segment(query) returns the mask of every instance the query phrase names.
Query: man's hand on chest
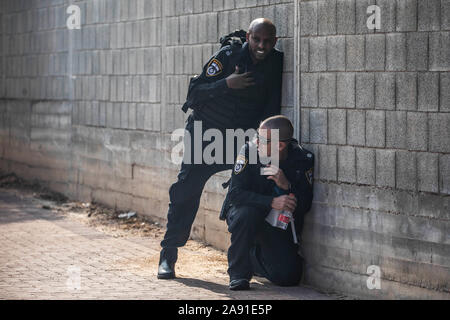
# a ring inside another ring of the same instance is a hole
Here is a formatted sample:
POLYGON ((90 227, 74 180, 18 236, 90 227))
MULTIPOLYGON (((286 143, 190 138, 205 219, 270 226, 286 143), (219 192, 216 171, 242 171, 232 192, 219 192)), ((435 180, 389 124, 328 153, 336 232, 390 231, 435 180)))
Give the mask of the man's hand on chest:
POLYGON ((235 72, 230 75, 226 78, 226 81, 228 88, 235 89, 244 89, 255 85, 254 79, 252 78, 251 73, 252 72, 246 72, 241 74, 239 73, 240 71, 238 66, 235 67, 235 72))

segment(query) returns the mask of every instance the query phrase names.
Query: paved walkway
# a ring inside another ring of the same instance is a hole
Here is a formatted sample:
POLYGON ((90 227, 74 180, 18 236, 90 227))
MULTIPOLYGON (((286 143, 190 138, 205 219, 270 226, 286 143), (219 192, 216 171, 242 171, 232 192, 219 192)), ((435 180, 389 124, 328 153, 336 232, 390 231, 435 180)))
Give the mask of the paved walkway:
MULTIPOLYGON (((183 273, 182 265, 177 264, 178 279, 169 281, 156 279, 156 268, 159 256, 159 240, 155 237, 133 237, 119 238, 100 231, 69 217, 43 208, 33 197, 21 195, 17 190, 0 188, 0 299, 263 299, 328 299, 332 298, 305 287, 279 288, 260 278, 252 281, 252 290, 243 292, 233 292, 227 289, 228 279, 225 270, 201 273, 192 275, 183 273)), ((190 248, 181 249, 179 255, 193 257, 201 263, 207 264, 210 255, 225 255, 211 248, 207 250, 194 250, 190 248)))

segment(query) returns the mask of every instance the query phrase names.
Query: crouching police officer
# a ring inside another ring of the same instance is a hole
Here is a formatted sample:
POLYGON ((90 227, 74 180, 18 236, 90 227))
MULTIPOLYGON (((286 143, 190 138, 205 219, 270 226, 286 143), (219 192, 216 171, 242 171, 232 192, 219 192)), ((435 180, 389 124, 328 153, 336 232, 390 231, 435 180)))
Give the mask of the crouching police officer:
POLYGON ((249 290, 249 282, 253 275, 262 276, 274 283, 281 286, 287 286, 296 285, 300 282, 302 274, 302 259, 298 254, 297 235, 301 232, 304 216, 311 208, 313 193, 313 175, 314 157, 312 153, 300 146, 293 137, 293 127, 289 119, 283 116, 273 116, 262 122, 258 130, 256 145, 251 142, 245 144, 242 148, 235 163, 228 192, 221 211, 221 220, 226 219, 231 237, 231 245, 228 251, 228 273, 230 277, 230 290, 249 290), (284 210, 292 214, 295 227, 283 229, 273 226, 266 221, 267 216, 284 210), (279 156, 279 167, 271 165, 267 167, 261 164, 261 155, 273 156, 277 151, 279 156), (271 135, 274 129, 279 129, 279 143, 272 146, 276 146, 278 150, 271 150, 271 135), (257 155, 255 163, 251 164, 248 157, 253 150, 257 155), (278 210, 273 213, 272 209, 278 210))
MULTIPOLYGON (((203 133, 209 129, 218 129, 225 138, 226 129, 256 129, 261 121, 267 117, 280 113, 281 91, 283 60, 283 53, 274 48, 277 41, 276 28, 269 19, 260 18, 252 21, 246 34, 246 40, 243 45, 225 45, 211 57, 204 67, 201 75, 192 79, 189 86, 187 99, 182 109, 186 112, 188 108, 193 110, 187 121, 186 129, 190 134, 192 141, 203 141, 203 133), (203 130, 199 131, 202 137, 197 136, 194 121, 201 121, 203 130)), ((191 228, 198 209, 203 188, 208 179, 217 172, 232 169, 236 153, 234 147, 232 153, 227 155, 228 149, 223 152, 224 159, 232 159, 230 163, 205 163, 202 158, 201 163, 188 162, 183 159, 177 181, 169 189, 170 202, 169 204, 167 230, 163 240, 158 270, 158 279, 171 279, 175 277, 175 263, 177 259, 177 248, 185 245, 189 237, 191 228)), ((206 144, 204 143, 201 149, 202 155, 206 144)), ((224 138, 223 146, 228 145, 224 138)))

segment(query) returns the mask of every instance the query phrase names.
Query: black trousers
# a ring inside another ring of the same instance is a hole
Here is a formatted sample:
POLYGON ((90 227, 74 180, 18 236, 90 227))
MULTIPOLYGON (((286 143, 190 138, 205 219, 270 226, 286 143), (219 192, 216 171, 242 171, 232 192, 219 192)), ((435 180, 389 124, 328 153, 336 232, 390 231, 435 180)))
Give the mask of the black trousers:
MULTIPOLYGON (((189 165, 183 161, 176 182, 172 184, 169 190, 170 204, 169 202, 167 229, 164 238, 161 243, 162 250, 160 256, 166 258, 171 262, 176 262, 177 258, 177 248, 185 245, 189 237, 194 220, 199 207, 200 199, 205 185, 209 178, 216 173, 222 171, 232 169, 234 164, 226 164, 223 158, 223 164, 205 164, 203 160, 201 164, 193 164, 194 144, 194 139, 199 138, 194 136, 194 119, 191 115, 187 121, 186 129, 191 135, 191 154, 192 158, 189 165)), ((202 152, 209 143, 205 141, 202 145, 202 152)), ((223 153, 225 159, 225 150, 226 142, 224 138, 224 149, 223 153)), ((232 159, 234 159, 237 152, 235 147, 232 159)), ((203 134, 207 127, 203 127, 203 134)))
POLYGON ((231 245, 228 251, 228 273, 231 280, 240 279, 246 279, 250 280, 254 274, 261 275, 277 285, 284 286, 292 286, 296 285, 300 282, 302 274, 302 258, 297 254, 298 246, 293 241, 292 232, 289 225, 286 231, 273 227, 264 220, 268 212, 254 207, 244 206, 238 207, 231 207, 228 213, 227 218, 228 229, 231 234, 231 245))

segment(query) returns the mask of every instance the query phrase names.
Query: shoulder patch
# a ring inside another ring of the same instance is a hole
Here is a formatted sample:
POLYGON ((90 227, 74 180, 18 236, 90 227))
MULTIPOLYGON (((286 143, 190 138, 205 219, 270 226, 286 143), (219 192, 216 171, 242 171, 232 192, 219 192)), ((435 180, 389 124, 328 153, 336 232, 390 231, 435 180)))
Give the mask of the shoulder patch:
POLYGON ((215 58, 209 62, 209 63, 206 70, 206 76, 209 77, 215 76, 219 74, 223 71, 223 67, 221 62, 215 58))
POLYGON ((246 167, 248 160, 245 156, 240 154, 237 158, 234 169, 234 172, 236 175, 242 172, 245 167, 246 167))

